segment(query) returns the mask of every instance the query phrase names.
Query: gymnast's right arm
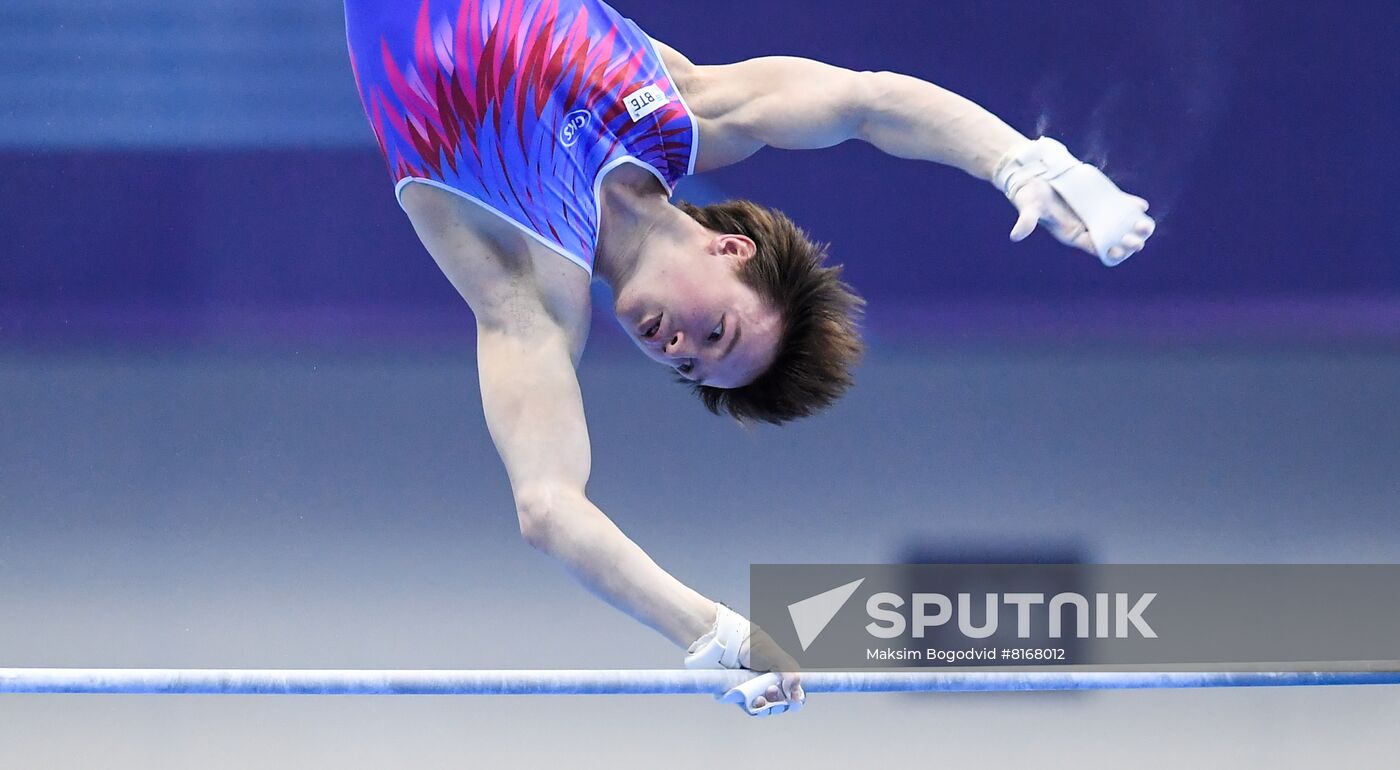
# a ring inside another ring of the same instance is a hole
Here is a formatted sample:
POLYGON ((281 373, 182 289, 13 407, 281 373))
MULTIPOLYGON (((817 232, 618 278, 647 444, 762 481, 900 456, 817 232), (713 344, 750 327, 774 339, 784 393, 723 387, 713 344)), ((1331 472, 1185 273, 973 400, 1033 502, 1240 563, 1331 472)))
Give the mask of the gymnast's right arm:
POLYGON ((585 489, 591 467, 591 450, 569 336, 545 311, 512 313, 509 322, 491 323, 478 318, 478 358, 483 404, 488 427, 509 475, 522 535, 530 545, 563 563, 571 574, 597 596, 655 629, 683 648, 709 631, 716 619, 716 604, 667 573, 586 497, 585 489))

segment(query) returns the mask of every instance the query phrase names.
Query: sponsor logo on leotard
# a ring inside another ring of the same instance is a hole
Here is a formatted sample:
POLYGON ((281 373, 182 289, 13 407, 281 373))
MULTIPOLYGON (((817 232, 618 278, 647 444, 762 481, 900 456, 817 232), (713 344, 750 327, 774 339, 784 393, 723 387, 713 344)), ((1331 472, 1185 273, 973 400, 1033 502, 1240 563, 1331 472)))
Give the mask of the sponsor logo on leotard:
POLYGON ((592 117, 591 112, 587 110, 576 110, 565 116, 564 123, 559 132, 559 139, 562 145, 567 148, 573 147, 579 140, 584 129, 592 117))

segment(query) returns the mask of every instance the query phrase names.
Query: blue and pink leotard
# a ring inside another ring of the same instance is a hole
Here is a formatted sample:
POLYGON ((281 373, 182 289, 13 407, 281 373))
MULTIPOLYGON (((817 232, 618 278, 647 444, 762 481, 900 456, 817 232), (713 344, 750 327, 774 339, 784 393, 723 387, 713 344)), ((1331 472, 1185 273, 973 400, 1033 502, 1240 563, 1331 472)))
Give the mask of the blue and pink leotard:
POLYGON ((669 191, 679 178, 693 172, 698 139, 696 123, 649 36, 600 0, 345 0, 348 40, 354 72, 365 109, 399 191, 414 180, 446 189, 484 206, 591 273, 599 228, 598 194, 603 175, 621 163, 634 163, 652 172, 669 191))

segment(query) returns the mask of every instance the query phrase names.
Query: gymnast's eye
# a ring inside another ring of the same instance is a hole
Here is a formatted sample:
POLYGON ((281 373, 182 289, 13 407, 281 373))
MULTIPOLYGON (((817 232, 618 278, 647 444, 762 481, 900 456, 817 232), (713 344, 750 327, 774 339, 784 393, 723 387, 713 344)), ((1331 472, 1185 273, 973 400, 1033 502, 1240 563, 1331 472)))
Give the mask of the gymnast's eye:
POLYGON ((694 369, 693 361, 688 360, 676 366, 676 371, 683 375, 688 375, 694 369))
POLYGON ((711 342, 717 341, 723 337, 724 333, 724 320, 723 317, 716 326, 710 333, 707 338, 711 342))

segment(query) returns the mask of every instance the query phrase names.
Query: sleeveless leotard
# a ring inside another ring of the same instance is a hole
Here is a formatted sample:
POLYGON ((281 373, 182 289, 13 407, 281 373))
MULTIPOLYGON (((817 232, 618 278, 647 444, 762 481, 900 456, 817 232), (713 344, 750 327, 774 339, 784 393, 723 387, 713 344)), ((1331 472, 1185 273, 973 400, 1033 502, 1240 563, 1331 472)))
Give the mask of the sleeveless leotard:
POLYGON ((599 0, 345 0, 348 40, 355 77, 366 112, 400 193, 410 181, 431 184, 477 202, 591 273, 599 228, 599 187, 605 174, 621 163, 632 163, 651 171, 669 191, 678 179, 694 170, 698 136, 695 120, 668 74, 653 42, 636 25, 599 0))

